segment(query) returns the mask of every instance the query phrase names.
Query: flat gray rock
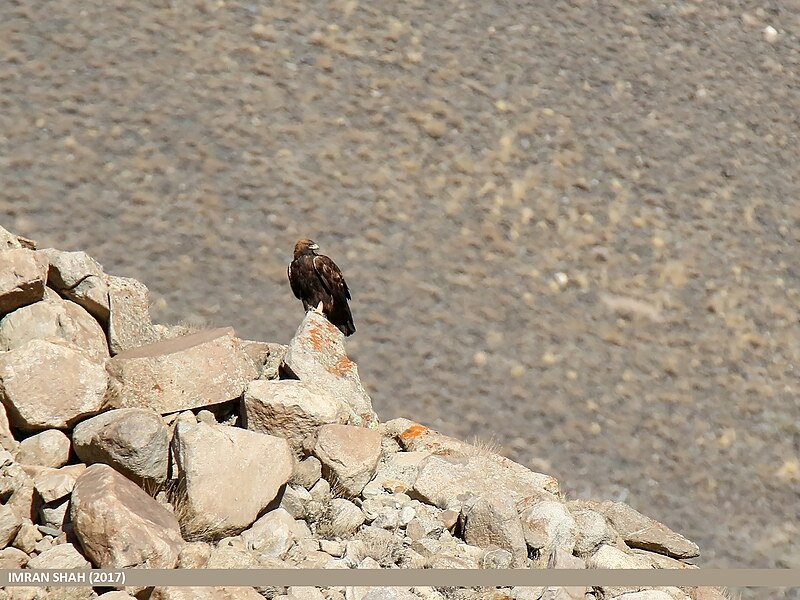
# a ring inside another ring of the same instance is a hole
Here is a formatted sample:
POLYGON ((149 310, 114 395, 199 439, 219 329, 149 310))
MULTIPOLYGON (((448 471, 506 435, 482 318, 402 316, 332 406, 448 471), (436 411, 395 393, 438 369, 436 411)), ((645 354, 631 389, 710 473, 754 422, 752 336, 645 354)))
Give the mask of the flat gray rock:
POLYGON ((235 399, 241 396, 248 383, 259 375, 252 361, 243 350, 231 327, 200 332, 123 351, 108 361, 108 370, 111 376, 110 404, 117 408, 148 408, 163 414, 212 405, 235 399))

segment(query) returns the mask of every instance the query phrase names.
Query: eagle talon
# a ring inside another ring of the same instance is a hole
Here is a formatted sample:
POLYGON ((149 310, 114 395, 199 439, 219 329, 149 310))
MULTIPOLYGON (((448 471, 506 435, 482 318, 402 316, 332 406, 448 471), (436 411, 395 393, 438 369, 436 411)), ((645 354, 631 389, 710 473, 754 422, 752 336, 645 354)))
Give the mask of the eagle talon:
POLYGON ((321 300, 316 307, 312 307, 312 311, 313 311, 319 314, 324 314, 323 311, 323 303, 321 300))

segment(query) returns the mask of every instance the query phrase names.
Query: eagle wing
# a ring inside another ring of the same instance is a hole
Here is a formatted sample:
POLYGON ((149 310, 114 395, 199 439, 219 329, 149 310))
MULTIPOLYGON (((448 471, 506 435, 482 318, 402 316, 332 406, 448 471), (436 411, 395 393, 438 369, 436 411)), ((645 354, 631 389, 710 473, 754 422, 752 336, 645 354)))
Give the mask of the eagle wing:
POLYGON ((351 299, 349 290, 342 273, 338 267, 329 257, 322 255, 314 256, 313 265, 315 270, 320 280, 327 291, 335 298, 342 298, 351 299))
POLYGON ((287 273, 291 288, 296 298, 302 299, 302 290, 299 284, 300 283, 297 277, 293 277, 293 272, 292 267, 295 261, 291 261, 288 266, 287 273))

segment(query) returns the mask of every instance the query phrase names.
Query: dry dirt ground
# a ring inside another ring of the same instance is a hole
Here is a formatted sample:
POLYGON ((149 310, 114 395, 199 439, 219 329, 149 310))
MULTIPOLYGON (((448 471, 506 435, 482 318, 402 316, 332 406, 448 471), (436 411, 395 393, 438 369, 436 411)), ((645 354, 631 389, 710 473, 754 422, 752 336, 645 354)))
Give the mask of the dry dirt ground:
MULTIPOLYGON (((357 333, 347 342, 381 417, 409 416, 455 436, 493 440, 516 461, 559 477, 568 497, 620 498, 699 542, 704 566, 800 567, 800 250, 800 7, 796 1, 531 1, 286 2, 178 0, 2 0, 0 9, 0 216, 4 226, 48 246, 89 251, 112 273, 140 278, 151 288, 156 320, 232 324, 244 337, 286 342, 301 319, 301 304, 292 297, 284 272, 296 237, 312 237, 341 265, 351 285, 357 333)), ((797 597, 797 591, 743 591, 745 597, 797 597)))

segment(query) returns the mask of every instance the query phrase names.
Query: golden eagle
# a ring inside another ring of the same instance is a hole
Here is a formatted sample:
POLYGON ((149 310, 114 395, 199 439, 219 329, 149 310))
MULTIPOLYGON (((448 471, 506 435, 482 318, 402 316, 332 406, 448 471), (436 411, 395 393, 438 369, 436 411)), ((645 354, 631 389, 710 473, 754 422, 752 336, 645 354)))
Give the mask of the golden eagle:
POLYGON ((356 332, 348 302, 351 296, 341 271, 329 257, 317 253, 319 246, 310 239, 301 239, 295 244, 293 258, 288 267, 288 276, 293 294, 301 300, 306 311, 310 308, 318 310, 321 304, 322 312, 332 324, 336 326, 346 337, 356 332))

